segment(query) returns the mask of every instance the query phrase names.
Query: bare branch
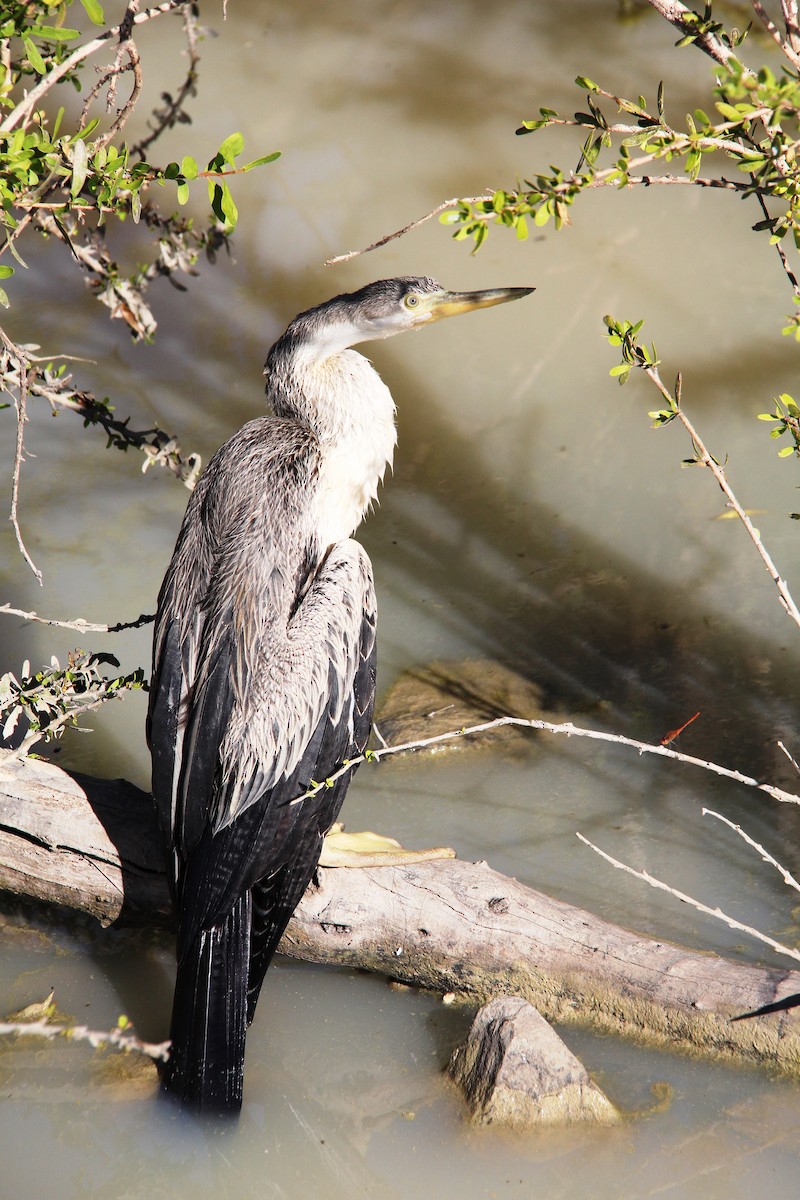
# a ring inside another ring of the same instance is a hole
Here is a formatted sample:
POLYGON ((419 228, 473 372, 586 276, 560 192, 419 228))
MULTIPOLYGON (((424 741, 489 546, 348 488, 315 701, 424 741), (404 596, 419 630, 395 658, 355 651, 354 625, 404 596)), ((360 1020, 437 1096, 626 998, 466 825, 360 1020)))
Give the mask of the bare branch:
MULTIPOLYGON (((649 3, 684 35, 697 33, 690 18, 693 14, 691 10, 679 0, 649 0, 649 3)), ((696 37, 696 44, 715 61, 726 67, 735 54, 712 34, 706 33, 696 37)))
POLYGON ((24 426, 27 420, 26 408, 27 398, 27 360, 18 347, 11 347, 0 329, 0 334, 11 352, 17 357, 19 372, 19 392, 15 399, 15 406, 17 414, 17 427, 12 479, 12 492, 10 518, 20 552, 35 576, 41 587, 43 583, 43 575, 32 559, 23 540, 18 518, 19 488, 22 462, 24 461, 24 426))
POLYGON ((153 1043, 146 1042, 131 1034, 124 1034, 120 1028, 107 1032, 92 1031, 86 1026, 68 1026, 51 1024, 44 1018, 38 1021, 26 1022, 0 1022, 0 1035, 21 1037, 32 1036, 48 1038, 64 1037, 76 1041, 88 1041, 93 1048, 106 1045, 128 1052, 133 1051, 142 1053, 155 1060, 168 1061, 171 1042, 153 1043))
POLYGON ((153 614, 142 614, 133 621, 125 622, 120 622, 114 625, 92 623, 80 618, 70 621, 46 618, 39 616, 36 612, 17 609, 6 603, 0 606, 0 613, 17 616, 24 619, 56 627, 76 630, 80 632, 114 633, 129 629, 138 628, 153 622, 155 618, 153 614))
POLYGON ((769 946, 778 953, 800 961, 800 950, 789 947, 756 929, 740 922, 724 913, 719 907, 712 908, 657 879, 645 871, 639 871, 617 860, 599 848, 578 832, 576 837, 614 867, 632 875, 654 888, 664 891, 701 912, 725 923, 731 928, 745 933, 769 946))
MULTIPOLYGON (((8 132, 27 120, 41 100, 54 85, 81 62, 121 35, 128 16, 126 12, 126 17, 120 25, 107 30, 95 38, 83 44, 45 75, 37 85, 26 95, 25 99, 12 110, 0 124, 0 132, 8 132)), ((133 24, 138 25, 157 17, 182 8, 185 0, 164 0, 161 3, 133 16, 133 24)))
POLYGON ((800 892, 800 884, 783 865, 778 862, 762 845, 753 839, 737 824, 713 810, 702 808, 702 815, 709 815, 722 822, 733 830, 749 845, 758 851, 764 861, 775 867, 783 877, 785 884, 800 892))
POLYGON ((786 756, 792 764, 797 772, 800 773, 800 766, 781 740, 777 740, 777 745, 786 756))
POLYGON ((780 32, 763 7, 759 0, 752 0, 753 8, 767 31, 786 56, 796 67, 800 67, 800 57, 788 40, 783 38, 780 32))
POLYGON ((376 249, 402 236, 459 203, 476 203, 483 200, 490 199, 493 193, 490 189, 483 194, 476 197, 461 199, 457 197, 443 202, 424 216, 413 221, 402 228, 381 238, 360 250, 355 250, 325 260, 324 265, 329 266, 335 265, 376 249))
POLYGON ((508 726, 608 742, 629 747, 641 754, 652 754, 701 768, 710 772, 764 792, 780 802, 800 804, 800 796, 747 776, 742 773, 673 749, 667 745, 645 743, 622 735, 575 726, 572 722, 554 723, 543 720, 504 716, 480 724, 398 745, 371 750, 345 763, 325 781, 319 782, 291 803, 295 804, 315 794, 364 761, 378 761, 395 754, 425 749, 435 745, 508 726))
POLYGON ((739 503, 728 482, 724 469, 709 452, 695 428, 676 399, 663 384, 656 366, 644 366, 645 373, 649 376, 663 396, 675 407, 676 415, 687 431, 696 450, 698 463, 711 471, 731 508, 735 511, 742 522, 766 569, 778 589, 780 602, 791 619, 800 627, 800 613, 792 597, 787 584, 781 577, 758 532, 753 525, 747 513, 739 503))

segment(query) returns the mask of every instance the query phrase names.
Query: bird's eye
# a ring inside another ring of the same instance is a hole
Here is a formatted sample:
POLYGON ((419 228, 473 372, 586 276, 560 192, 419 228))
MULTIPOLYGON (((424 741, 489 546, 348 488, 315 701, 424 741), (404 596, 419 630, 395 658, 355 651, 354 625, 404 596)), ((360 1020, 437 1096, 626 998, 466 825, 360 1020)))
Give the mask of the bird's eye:
POLYGON ((411 308, 416 307, 419 303, 419 296, 414 293, 410 293, 404 297, 404 302, 407 308, 411 308))

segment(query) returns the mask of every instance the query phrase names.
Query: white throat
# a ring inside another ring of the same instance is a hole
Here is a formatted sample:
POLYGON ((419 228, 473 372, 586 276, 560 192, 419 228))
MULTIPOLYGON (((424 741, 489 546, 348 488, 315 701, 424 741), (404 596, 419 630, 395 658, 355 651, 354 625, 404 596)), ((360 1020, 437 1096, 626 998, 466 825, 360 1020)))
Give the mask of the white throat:
POLYGON ((352 535, 377 496, 379 486, 392 459, 396 441, 395 406, 390 392, 370 363, 354 350, 347 349, 324 360, 309 364, 303 372, 306 393, 325 395, 325 403, 315 427, 323 453, 317 492, 316 525, 321 546, 325 547, 352 535))

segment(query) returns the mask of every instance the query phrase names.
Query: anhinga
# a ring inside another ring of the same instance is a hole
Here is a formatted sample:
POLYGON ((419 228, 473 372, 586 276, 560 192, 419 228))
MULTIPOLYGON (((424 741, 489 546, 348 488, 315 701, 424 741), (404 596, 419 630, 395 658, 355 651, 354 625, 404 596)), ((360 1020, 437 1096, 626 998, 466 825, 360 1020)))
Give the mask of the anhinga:
POLYGON ((352 771, 300 801, 313 782, 327 779, 367 746, 374 700, 376 604, 369 558, 352 536, 377 492, 396 443, 393 399, 373 367, 350 346, 530 294, 527 287, 452 294, 428 277, 401 277, 373 283, 297 315, 269 352, 265 372, 272 414, 248 422, 214 455, 193 492, 158 599, 148 725, 153 771, 153 791, 166 841, 170 879, 178 923, 176 984, 171 1030, 172 1052, 163 1080, 166 1089, 194 1107, 234 1111, 241 1107, 245 1037, 267 968, 286 925, 315 871, 324 839, 339 812, 352 771))

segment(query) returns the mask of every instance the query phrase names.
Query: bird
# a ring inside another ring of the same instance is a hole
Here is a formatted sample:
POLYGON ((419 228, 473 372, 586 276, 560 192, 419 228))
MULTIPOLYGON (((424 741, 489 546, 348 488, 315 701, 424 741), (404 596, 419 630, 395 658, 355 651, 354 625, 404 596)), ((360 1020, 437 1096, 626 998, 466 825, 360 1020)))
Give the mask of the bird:
POLYGON ((161 1088, 193 1110, 237 1114, 243 1099, 245 1042, 264 978, 288 921, 316 871, 324 838, 336 820, 353 772, 370 736, 376 679, 376 601, 370 559, 352 535, 375 499, 396 445, 395 406, 390 392, 370 362, 351 347, 531 294, 527 286, 451 293, 429 276, 401 276, 368 284, 298 314, 269 350, 264 370, 269 412, 245 424, 212 457, 193 490, 158 598, 146 732, 152 760, 152 791, 160 823, 177 926, 177 971, 170 1032, 171 1050, 161 1088))

